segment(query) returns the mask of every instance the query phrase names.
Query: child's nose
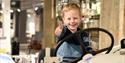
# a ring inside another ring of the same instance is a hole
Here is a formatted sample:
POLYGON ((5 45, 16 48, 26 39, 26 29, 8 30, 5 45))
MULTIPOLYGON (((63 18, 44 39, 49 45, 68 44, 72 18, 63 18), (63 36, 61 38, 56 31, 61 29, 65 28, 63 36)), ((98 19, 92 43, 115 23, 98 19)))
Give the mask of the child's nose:
POLYGON ((71 22, 75 22, 75 19, 71 19, 71 22))

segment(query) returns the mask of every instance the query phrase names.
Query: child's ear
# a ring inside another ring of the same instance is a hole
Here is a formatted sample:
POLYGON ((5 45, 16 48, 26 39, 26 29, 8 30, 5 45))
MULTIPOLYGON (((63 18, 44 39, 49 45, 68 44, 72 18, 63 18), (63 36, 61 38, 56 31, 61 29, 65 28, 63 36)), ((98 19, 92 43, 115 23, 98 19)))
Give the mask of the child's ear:
POLYGON ((82 21, 82 16, 80 16, 80 20, 82 21))

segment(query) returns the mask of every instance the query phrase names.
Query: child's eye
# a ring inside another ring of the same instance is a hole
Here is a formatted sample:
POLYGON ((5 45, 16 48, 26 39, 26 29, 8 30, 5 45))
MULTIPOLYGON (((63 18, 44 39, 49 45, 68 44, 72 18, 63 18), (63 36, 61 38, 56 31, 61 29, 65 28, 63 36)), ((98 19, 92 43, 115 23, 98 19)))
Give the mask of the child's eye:
POLYGON ((76 17, 74 17, 74 19, 79 19, 76 17))
POLYGON ((66 18, 69 20, 71 20, 71 18, 66 18))

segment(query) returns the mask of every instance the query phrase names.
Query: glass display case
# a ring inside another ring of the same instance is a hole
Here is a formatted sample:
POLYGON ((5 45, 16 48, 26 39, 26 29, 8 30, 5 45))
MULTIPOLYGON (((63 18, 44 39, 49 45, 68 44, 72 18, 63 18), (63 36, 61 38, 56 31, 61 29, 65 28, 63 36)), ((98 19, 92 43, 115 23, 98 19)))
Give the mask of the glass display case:
MULTIPOLYGON (((83 29, 86 28, 88 28, 99 27, 100 17, 100 13, 101 9, 100 11, 101 4, 100 0, 82 0, 81 8, 82 10, 81 9, 82 13, 82 17, 83 15, 82 21, 83 25, 83 29)), ((90 38, 91 45, 94 49, 98 49, 99 47, 99 31, 91 31, 93 32, 89 33, 91 40, 90 38)))

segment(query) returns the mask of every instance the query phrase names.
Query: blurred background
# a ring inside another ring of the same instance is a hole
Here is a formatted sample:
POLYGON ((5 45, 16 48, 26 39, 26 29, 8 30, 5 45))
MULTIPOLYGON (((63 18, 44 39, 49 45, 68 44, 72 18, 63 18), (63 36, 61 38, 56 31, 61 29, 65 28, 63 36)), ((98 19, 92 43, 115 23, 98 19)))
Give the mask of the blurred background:
MULTIPOLYGON (((120 44, 120 40, 125 37, 125 0, 0 0, 0 50, 3 51, 13 54, 17 54, 17 55, 21 54, 25 54, 39 52, 39 50, 43 49, 47 47, 54 48, 56 45, 57 39, 55 35, 54 36, 54 31, 60 21, 60 13, 61 7, 65 4, 73 2, 77 4, 81 7, 82 19, 82 23, 80 26, 82 29, 94 27, 98 27, 106 29, 113 34, 113 35, 115 39, 115 45, 116 45, 120 44)), ((104 47, 108 45, 110 40, 107 40, 108 37, 102 33, 99 33, 98 31, 90 33, 91 41, 95 45, 91 45, 96 49, 99 49, 104 47)))

